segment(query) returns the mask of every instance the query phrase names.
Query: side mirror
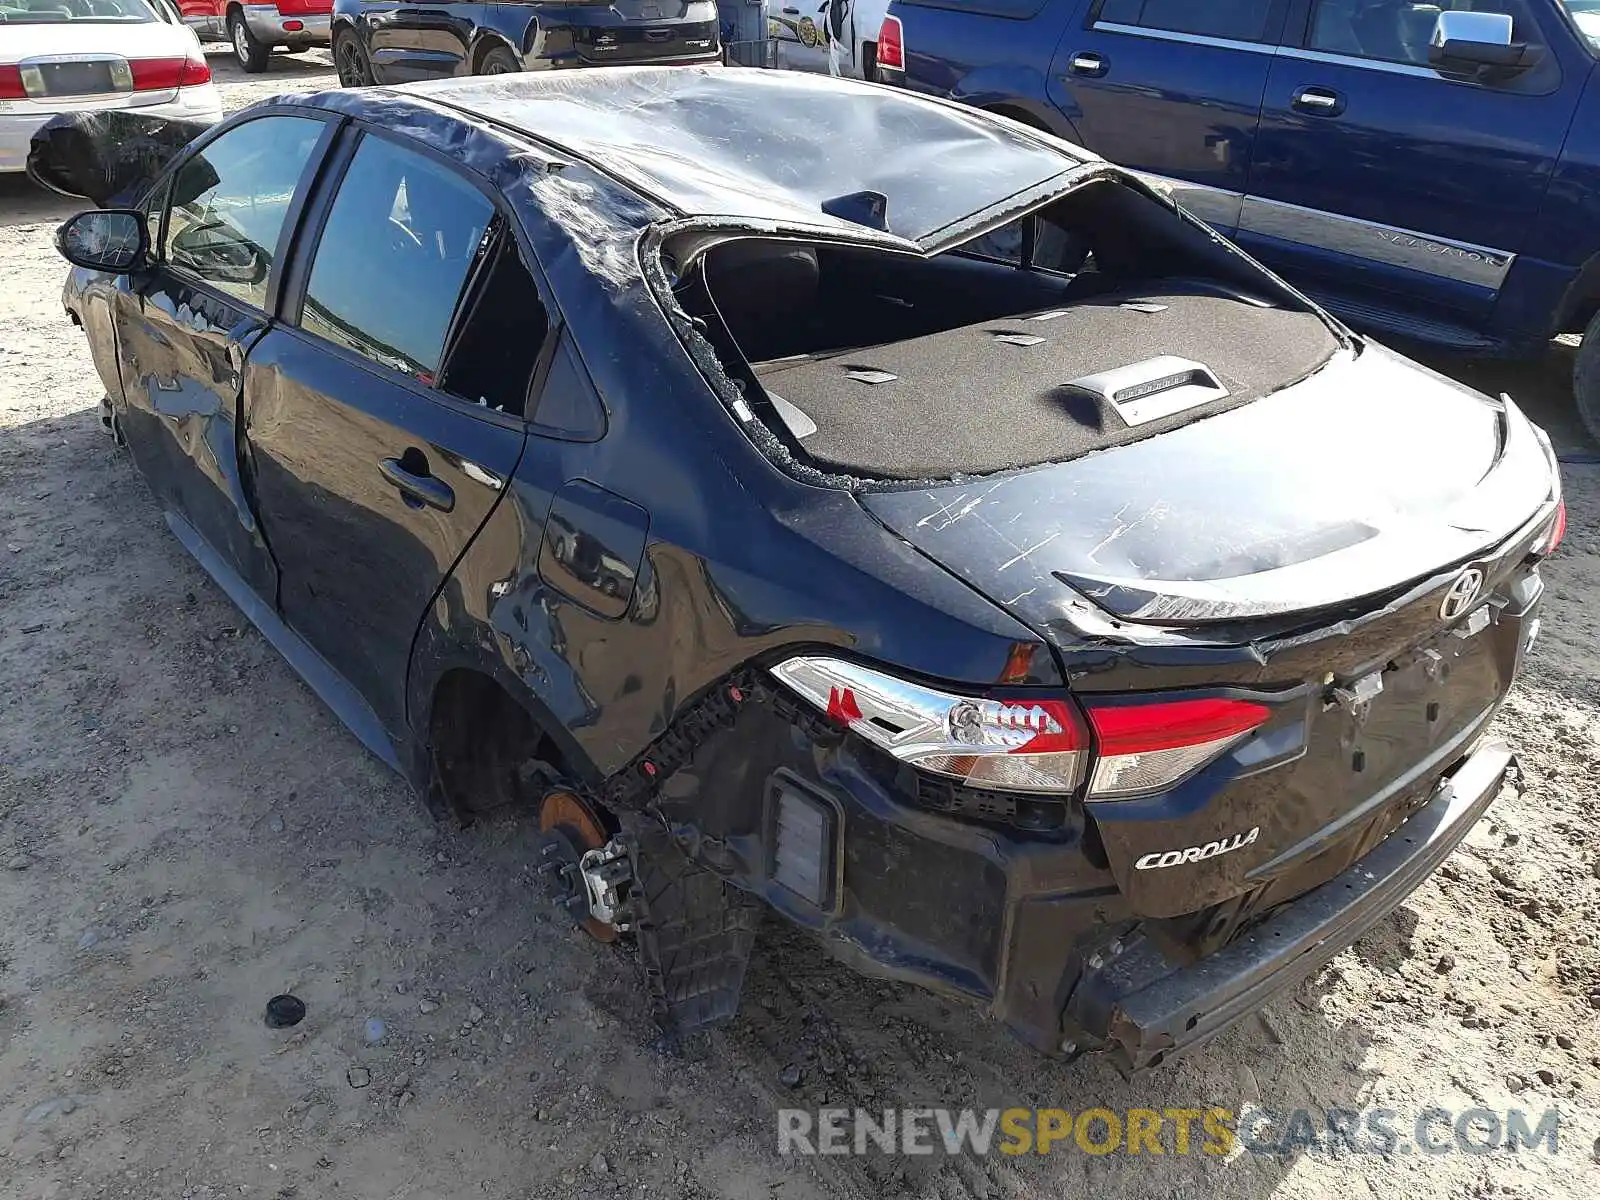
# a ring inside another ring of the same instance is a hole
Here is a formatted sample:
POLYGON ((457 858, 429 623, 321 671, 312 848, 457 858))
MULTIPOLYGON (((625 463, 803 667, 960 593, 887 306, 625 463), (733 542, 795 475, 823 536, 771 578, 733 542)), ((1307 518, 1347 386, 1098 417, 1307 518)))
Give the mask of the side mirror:
POLYGON ((150 255, 147 224, 143 214, 133 210, 111 209, 83 212, 71 218, 57 230, 55 247, 65 259, 76 266, 116 274, 138 270, 148 264, 150 255))
POLYGON ((1508 14, 1471 11, 1444 11, 1439 14, 1429 45, 1429 63, 1442 70, 1459 73, 1514 72, 1533 66, 1540 57, 1540 48, 1513 41, 1515 20, 1508 14))

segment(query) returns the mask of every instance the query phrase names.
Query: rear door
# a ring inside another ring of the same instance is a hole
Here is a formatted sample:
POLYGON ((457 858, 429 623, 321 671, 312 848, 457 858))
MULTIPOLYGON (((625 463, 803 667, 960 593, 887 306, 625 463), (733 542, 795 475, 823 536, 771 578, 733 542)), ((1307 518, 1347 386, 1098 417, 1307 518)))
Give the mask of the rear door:
MULTIPOLYGON (((776 66, 780 68, 825 73, 829 72, 828 25, 828 11, 835 0, 770 0, 769 8, 776 45, 776 66)), ((847 6, 851 0, 839 0, 847 6)), ((843 56, 848 61, 848 50, 843 56)))
POLYGON ((1574 56, 1573 38, 1549 5, 1522 0, 1441 0, 1431 5, 1379 0, 1311 0, 1272 66, 1238 239, 1254 253, 1360 323, 1364 307, 1385 314, 1421 307, 1469 327, 1486 320, 1540 209, 1591 63, 1562 62, 1574 56), (1428 66, 1428 46, 1439 11, 1452 8, 1502 12, 1514 17, 1514 38, 1541 48, 1542 61, 1528 70, 1479 79, 1448 75, 1428 66))
POLYGON ((466 65, 474 12, 480 12, 487 6, 459 3, 454 0, 434 0, 430 3, 383 3, 365 6, 361 14, 370 31, 370 54, 379 82, 398 83, 470 73, 466 65))
POLYGON ((523 401, 547 332, 543 305, 496 205, 479 181, 409 143, 366 129, 340 150, 342 162, 313 202, 286 296, 283 322, 251 353, 246 384, 246 444, 264 525, 281 567, 281 615, 367 702, 391 732, 404 728, 406 674, 412 638, 429 603, 499 499, 523 450, 523 401))
POLYGON ((217 0, 177 0, 183 21, 198 33, 214 38, 221 38, 224 34, 223 23, 217 0))
POLYGON ((1072 122, 1087 146, 1112 161, 1167 181, 1178 201, 1225 233, 1234 229, 1249 177, 1259 115, 1272 58, 1285 18, 1288 0, 1216 0, 1202 5, 1190 0, 1094 0, 1083 24, 1071 24, 1059 45, 1048 86, 1049 98, 1072 122))
POLYGON ((310 116, 278 114, 253 119, 223 132, 181 163, 153 211, 158 238, 157 265, 112 293, 124 403, 119 422, 137 464, 165 509, 186 521, 234 573, 269 601, 275 594, 275 571, 238 466, 237 434, 245 359, 268 326, 290 227, 332 133, 332 124, 310 116))

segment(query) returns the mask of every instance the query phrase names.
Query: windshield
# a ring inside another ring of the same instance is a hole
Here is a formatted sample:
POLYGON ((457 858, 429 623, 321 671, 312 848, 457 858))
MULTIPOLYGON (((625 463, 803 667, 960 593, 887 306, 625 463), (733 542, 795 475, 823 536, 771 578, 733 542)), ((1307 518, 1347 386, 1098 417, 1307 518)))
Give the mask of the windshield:
POLYGON ((158 20, 156 13, 145 0, 0 0, 0 24, 83 23, 146 23, 158 20))
POLYGON ((1600 0, 1562 0, 1579 29, 1587 37, 1596 49, 1600 51, 1600 0))

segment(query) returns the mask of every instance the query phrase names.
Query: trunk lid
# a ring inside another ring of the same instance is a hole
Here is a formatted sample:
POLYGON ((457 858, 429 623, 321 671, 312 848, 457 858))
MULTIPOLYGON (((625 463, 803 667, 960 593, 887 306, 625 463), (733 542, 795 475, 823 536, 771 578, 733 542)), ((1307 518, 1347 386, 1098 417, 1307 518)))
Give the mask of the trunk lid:
POLYGON ((868 494, 861 500, 868 511, 925 553, 1065 648, 1077 648, 1085 634, 1133 624, 1192 628, 1346 608, 1493 547, 1531 517, 1551 493, 1551 464, 1539 436, 1514 405, 1497 403, 1370 345, 1359 355, 1340 351, 1315 375, 1246 406, 1137 442, 1061 463, 985 479, 868 494))
POLYGON ((1032 627, 1057 648, 1075 692, 1089 704, 1143 695, 1247 697, 1273 710, 1267 724, 1195 773, 1154 794, 1085 804, 1109 866, 1135 913, 1175 921, 1181 943, 1198 947, 1258 912, 1331 878, 1395 829, 1483 729, 1507 691, 1526 647, 1540 584, 1527 559, 1554 507, 1552 464, 1541 436, 1521 414, 1370 345, 1358 355, 1341 351, 1318 374, 1255 402, 1136 443, 997 478, 864 495, 861 502, 886 525, 1032 627))

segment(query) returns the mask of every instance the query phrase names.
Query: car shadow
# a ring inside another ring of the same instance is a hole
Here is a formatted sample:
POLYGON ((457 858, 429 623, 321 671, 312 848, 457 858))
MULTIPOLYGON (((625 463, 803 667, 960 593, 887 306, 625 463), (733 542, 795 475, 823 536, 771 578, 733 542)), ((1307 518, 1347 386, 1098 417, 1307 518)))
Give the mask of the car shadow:
MULTIPOLYGON (((1105 1155, 1086 1153, 1071 1135, 1043 1156, 1036 1152, 913 1156, 876 1153, 848 1159, 849 1173, 867 1194, 984 1196, 998 1194, 1127 1196, 1213 1194, 1264 1200, 1278 1192, 1308 1148, 1304 1143, 1282 1146, 1293 1113, 1306 1113, 1320 1144, 1327 1144, 1327 1116, 1376 1104, 1382 1073, 1365 1065, 1378 1037, 1363 1019, 1349 1019, 1325 1001, 1343 977, 1336 962, 1191 1055, 1130 1081, 1105 1058, 1090 1055, 1070 1064, 1043 1058, 971 1006, 898 983, 876 981, 848 971, 805 933, 770 920, 763 926, 738 1019, 718 1036, 765 1089, 775 1132, 784 1109, 857 1108, 880 1117, 884 1109, 1062 1109, 1074 1117, 1088 1109, 1107 1109, 1125 1123, 1130 1109, 1161 1113, 1160 1155, 1122 1143, 1105 1155), (1253 1142, 1220 1155, 1196 1119, 1187 1152, 1179 1152, 1176 1111, 1225 1108, 1253 1142)), ((1403 912, 1369 935, 1385 957, 1400 950, 1409 915, 1403 912)), ((1090 1140, 1103 1143, 1107 1127, 1101 1123, 1090 1140)))

